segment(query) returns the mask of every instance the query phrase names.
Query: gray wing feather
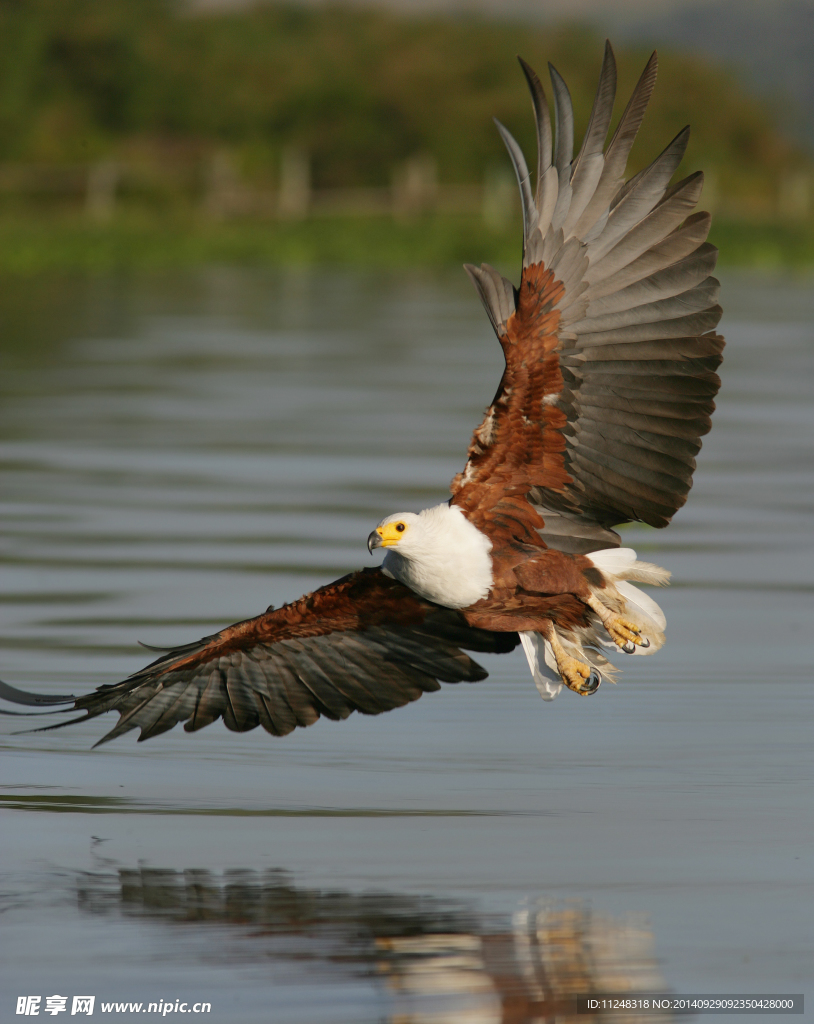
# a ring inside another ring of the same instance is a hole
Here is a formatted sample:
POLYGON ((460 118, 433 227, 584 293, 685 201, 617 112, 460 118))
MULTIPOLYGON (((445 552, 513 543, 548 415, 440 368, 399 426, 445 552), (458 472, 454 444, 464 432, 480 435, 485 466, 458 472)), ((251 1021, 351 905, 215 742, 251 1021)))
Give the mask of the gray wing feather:
POLYGON ((549 64, 549 71, 555 100, 555 125, 556 129, 554 159, 558 177, 558 190, 557 201, 552 215, 551 224, 554 229, 562 227, 570 205, 571 197, 571 178, 574 138, 574 120, 572 103, 569 91, 566 84, 553 65, 549 64))
POLYGON ((689 129, 683 129, 664 151, 641 175, 638 180, 613 207, 604 230, 595 241, 587 247, 592 263, 598 263, 617 243, 626 234, 645 217, 649 214, 664 196, 665 190, 683 157, 689 139, 689 129))
POLYGON ((540 258, 541 262, 546 266, 550 266, 556 254, 562 246, 564 241, 564 233, 562 228, 556 229, 549 227, 544 240, 540 258))
MULTIPOLYGON (((515 633, 495 633, 470 627, 459 612, 425 603, 424 618, 411 625, 383 623, 362 628, 339 628, 334 632, 271 641, 247 641, 245 646, 206 658, 211 639, 170 652, 121 683, 102 687, 75 700, 74 708, 85 712, 85 717, 57 724, 54 728, 116 710, 121 718, 99 742, 105 742, 139 728, 141 741, 160 734, 183 722, 187 731, 197 731, 221 717, 230 731, 241 732, 260 727, 279 737, 324 717, 342 720, 354 711, 374 715, 399 707, 440 688, 440 682, 475 682, 487 675, 461 648, 498 652, 512 650, 520 640, 515 633)), ((18 704, 36 704, 35 695, 4 686, 0 695, 18 704)), ((73 698, 49 698, 52 703, 69 703, 73 698)))
MULTIPOLYGON (((263 696, 266 710, 274 725, 271 733, 277 735, 287 735, 297 727, 297 720, 286 693, 297 685, 297 677, 281 650, 275 650, 264 667, 265 685, 263 696)), ((190 728, 188 722, 184 728, 190 728)))
POLYGON ((511 158, 519 185, 523 216, 524 232, 524 248, 526 241, 537 226, 537 213, 531 189, 530 177, 525 158, 519 146, 511 134, 499 121, 495 120, 496 125, 511 158))
MULTIPOLYGON (((21 690, 0 680, 0 698, 18 705, 33 707, 53 706, 69 704, 75 700, 74 695, 39 694, 21 690)), ((12 715, 19 714, 18 712, 3 711, 3 713, 12 715)))
POLYGON ((719 321, 722 313, 721 307, 716 305, 702 311, 687 315, 641 323, 633 323, 627 326, 584 334, 580 332, 577 348, 592 347, 607 344, 621 344, 639 341, 661 340, 700 335, 714 328, 719 321))
POLYGON ((610 124, 616 92, 617 77, 615 57, 610 42, 606 40, 604 56, 596 95, 583 142, 579 153, 574 163, 572 181, 576 183, 580 174, 583 161, 586 157, 602 153, 610 124))
POLYGON ((523 59, 519 58, 520 64, 526 78, 532 98, 535 120, 538 154, 535 202, 538 212, 538 225, 543 236, 548 227, 557 197, 557 177, 556 168, 552 168, 552 132, 547 99, 540 79, 533 70, 523 59))
POLYGON ((597 550, 620 546, 621 540, 619 534, 579 515, 556 511, 540 504, 539 495, 533 490, 528 496, 544 520, 544 526, 539 532, 546 543, 548 547, 571 554, 585 554, 597 550))
POLYGON ((648 280, 652 276, 670 267, 675 267, 677 274, 681 272, 681 263, 700 255, 713 254, 713 261, 710 267, 711 274, 717 261, 717 249, 704 241, 708 235, 711 218, 709 214, 702 212, 689 217, 662 240, 620 269, 590 283, 589 293, 592 299, 599 299, 619 293, 630 285, 648 280))
POLYGON ((705 284, 711 277, 717 262, 717 251, 712 245, 704 244, 683 259, 672 263, 647 277, 620 288, 605 296, 597 296, 598 287, 588 288, 592 318, 634 308, 642 304, 658 301, 705 284))
MULTIPOLYGON (((275 666, 285 666, 288 681, 285 689, 290 690, 297 682, 310 693, 315 709, 322 715, 333 720, 342 720, 352 712, 354 705, 335 685, 329 673, 322 668, 322 664, 332 668, 333 662, 329 645, 319 644, 315 641, 315 646, 319 651, 319 663, 314 658, 307 674, 298 671, 298 666, 286 657, 286 650, 283 646, 275 652, 275 666)), ((274 692, 274 673, 270 672, 265 681, 265 691, 269 696, 274 692)), ((347 672, 346 663, 342 671, 347 672)))
POLYGON ((604 167, 594 194, 574 228, 574 234, 587 238, 588 232, 600 217, 607 214, 607 209, 622 182, 629 154, 639 130, 654 87, 657 73, 657 55, 653 52, 634 90, 605 154, 604 167))
MULTIPOLYGON (((167 692, 175 699, 166 700, 161 715, 156 718, 152 728, 142 724, 140 740, 146 739, 172 729, 178 721, 187 720, 193 713, 197 703, 197 692, 195 687, 189 687, 180 682, 170 687, 167 692)), ((155 701, 151 703, 159 703, 155 701)))
MULTIPOLYGON (((651 55, 604 153, 616 89, 616 64, 608 43, 585 139, 573 161, 574 120, 570 95, 562 77, 550 66, 555 112, 554 141, 543 86, 529 66, 521 62, 532 95, 538 143, 536 210, 532 201, 525 162, 515 141, 502 131, 519 179, 524 212, 524 269, 542 263, 561 284, 558 356, 564 385, 558 395, 549 395, 566 415, 564 466, 572 481, 559 491, 536 487, 528 496, 552 521, 545 542, 565 550, 591 550, 617 542, 610 526, 631 519, 662 527, 687 498, 701 437, 709 430, 723 340, 713 332, 721 316, 718 282, 713 276, 717 252, 706 242, 710 215, 693 212, 704 183, 700 172, 670 185, 687 147, 689 129, 683 129, 653 162, 625 182, 625 166, 655 84, 657 59, 651 55)), ((515 308, 516 292, 492 270, 468 268, 498 334, 515 308)))
POLYGON ((592 315, 572 325, 571 329, 586 338, 586 344, 590 342, 590 335, 635 325, 654 324, 701 312, 714 307, 717 302, 720 290, 720 284, 717 279, 708 276, 697 285, 676 295, 669 296, 608 312, 596 312, 593 303, 591 307, 592 315))
POLYGON ((500 336, 510 315, 516 310, 516 291, 513 285, 488 264, 482 264, 479 268, 471 264, 465 264, 465 269, 476 288, 492 325, 496 335, 500 336))
POLYGON ((563 225, 567 237, 576 225, 595 192, 605 166, 603 149, 610 123, 615 99, 617 79, 615 58, 610 43, 606 41, 605 53, 596 96, 581 149, 575 161, 571 179, 572 195, 571 204, 563 225))
POLYGON ((703 177, 700 172, 691 176, 682 183, 682 189, 672 195, 668 201, 657 206, 644 218, 629 230, 601 260, 594 259, 585 276, 592 285, 605 277, 615 273, 646 252, 682 222, 699 198, 703 183, 703 177))
POLYGON ((561 176, 566 173, 570 176, 574 142, 574 123, 573 108, 569 90, 565 82, 553 65, 548 64, 553 89, 555 104, 556 143, 553 162, 561 176))

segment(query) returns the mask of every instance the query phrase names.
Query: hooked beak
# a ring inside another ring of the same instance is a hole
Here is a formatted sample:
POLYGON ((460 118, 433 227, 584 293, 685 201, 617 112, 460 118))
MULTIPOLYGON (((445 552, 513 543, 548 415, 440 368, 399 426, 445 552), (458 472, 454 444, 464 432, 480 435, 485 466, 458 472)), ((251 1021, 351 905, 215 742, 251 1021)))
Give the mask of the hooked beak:
POLYGON ((375 548, 382 546, 382 538, 377 528, 371 532, 368 538, 367 543, 368 550, 371 555, 375 548))

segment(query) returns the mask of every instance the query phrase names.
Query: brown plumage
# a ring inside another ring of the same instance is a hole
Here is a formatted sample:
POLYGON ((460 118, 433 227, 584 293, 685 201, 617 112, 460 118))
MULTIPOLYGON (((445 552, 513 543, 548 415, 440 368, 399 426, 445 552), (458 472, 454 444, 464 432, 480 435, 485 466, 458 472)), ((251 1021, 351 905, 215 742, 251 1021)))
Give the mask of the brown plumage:
POLYGON ((507 364, 495 398, 470 443, 466 468, 452 481, 452 503, 461 507, 468 519, 492 538, 516 539, 540 546, 540 537, 535 531, 544 525, 525 497, 536 486, 560 487, 572 482, 564 467, 565 440, 561 433, 567 422, 565 414, 545 399, 560 393, 564 384, 558 357, 560 314, 555 305, 563 296, 563 284, 539 263, 524 270, 516 308, 505 323, 498 326, 497 334, 507 364))
MULTIPOLYGON (((145 668, 117 684, 103 687, 79 698, 40 698, 39 704, 71 703, 83 716, 48 728, 55 728, 114 710, 122 717, 100 744, 138 727, 143 741, 184 721, 186 731, 197 731, 222 716, 228 729, 242 733, 261 725, 270 733, 282 736, 323 716, 338 721, 355 711, 375 715, 418 699, 422 693, 439 689, 439 682, 474 682, 486 677, 484 670, 459 648, 502 654, 518 645, 515 633, 484 632, 467 624, 460 612, 426 602, 376 568, 351 574, 292 603, 227 628, 186 647, 167 652, 145 668)), ((19 703, 22 692, 0 683, 0 696, 19 703)))
POLYGON ((602 649, 651 654, 664 642, 661 609, 628 582, 664 583, 668 574, 621 548, 613 526, 631 520, 662 528, 687 498, 701 438, 709 429, 723 340, 714 330, 720 317, 714 248, 706 243, 709 215, 691 213, 703 187, 700 173, 670 185, 687 145, 688 129, 683 129, 650 166, 624 182, 625 165, 656 79, 655 53, 648 63, 606 148, 617 80, 613 51, 607 45, 596 98, 581 151, 573 158, 573 114, 566 84, 551 68, 557 131, 554 140, 543 86, 533 71, 521 61, 531 91, 538 139, 537 184, 533 193, 524 156, 508 132, 499 125, 520 182, 524 231, 523 267, 518 289, 489 266, 467 266, 503 350, 506 366, 494 399, 473 435, 464 469, 453 481, 450 504, 385 519, 369 537, 369 547, 389 547, 382 569, 354 573, 299 600, 164 655, 128 679, 76 699, 28 694, 0 684, 0 695, 18 703, 50 707, 72 702, 87 718, 115 709, 120 721, 104 740, 138 727, 144 740, 181 722, 194 731, 220 717, 236 732, 261 726, 279 736, 324 716, 340 720, 355 710, 372 715, 404 704, 445 682, 474 681, 486 675, 462 650, 505 652, 522 640, 536 683, 546 699, 556 695, 562 682, 581 694, 594 692, 609 667, 602 649))

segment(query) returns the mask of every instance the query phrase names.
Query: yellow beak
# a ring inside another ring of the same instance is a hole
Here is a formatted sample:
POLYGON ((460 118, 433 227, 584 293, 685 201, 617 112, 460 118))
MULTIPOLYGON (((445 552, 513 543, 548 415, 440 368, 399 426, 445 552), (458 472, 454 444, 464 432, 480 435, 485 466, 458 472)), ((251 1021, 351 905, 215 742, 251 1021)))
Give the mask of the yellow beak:
POLYGON ((389 523, 378 527, 368 536, 368 549, 371 553, 375 548, 382 547, 388 547, 397 544, 403 535, 403 531, 397 531, 395 523, 389 523))

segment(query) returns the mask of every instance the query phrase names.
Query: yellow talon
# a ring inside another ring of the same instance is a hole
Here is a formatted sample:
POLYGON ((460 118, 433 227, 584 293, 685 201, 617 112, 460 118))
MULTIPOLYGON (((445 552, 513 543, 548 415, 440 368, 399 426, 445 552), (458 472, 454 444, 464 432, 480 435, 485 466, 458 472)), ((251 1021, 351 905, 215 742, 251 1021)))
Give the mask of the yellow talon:
POLYGON ((592 671, 589 665, 583 663, 576 659, 566 655, 562 661, 558 660, 557 664, 558 670, 566 686, 573 691, 581 695, 589 695, 597 689, 601 680, 599 673, 592 671))
POLYGON ((641 632, 633 623, 619 616, 611 615, 603 624, 610 637, 619 647, 623 648, 630 643, 645 647, 649 646, 649 642, 641 636, 641 632))
POLYGON ((640 629, 632 622, 613 612, 592 595, 587 602, 600 619, 609 636, 618 647, 627 653, 633 653, 636 645, 646 649, 650 646, 650 641, 641 635, 640 629))
POLYGON ((590 666, 567 654, 552 626, 545 637, 551 645, 557 664, 557 669, 563 681, 568 688, 581 695, 590 695, 597 690, 601 682, 601 674, 590 666))

